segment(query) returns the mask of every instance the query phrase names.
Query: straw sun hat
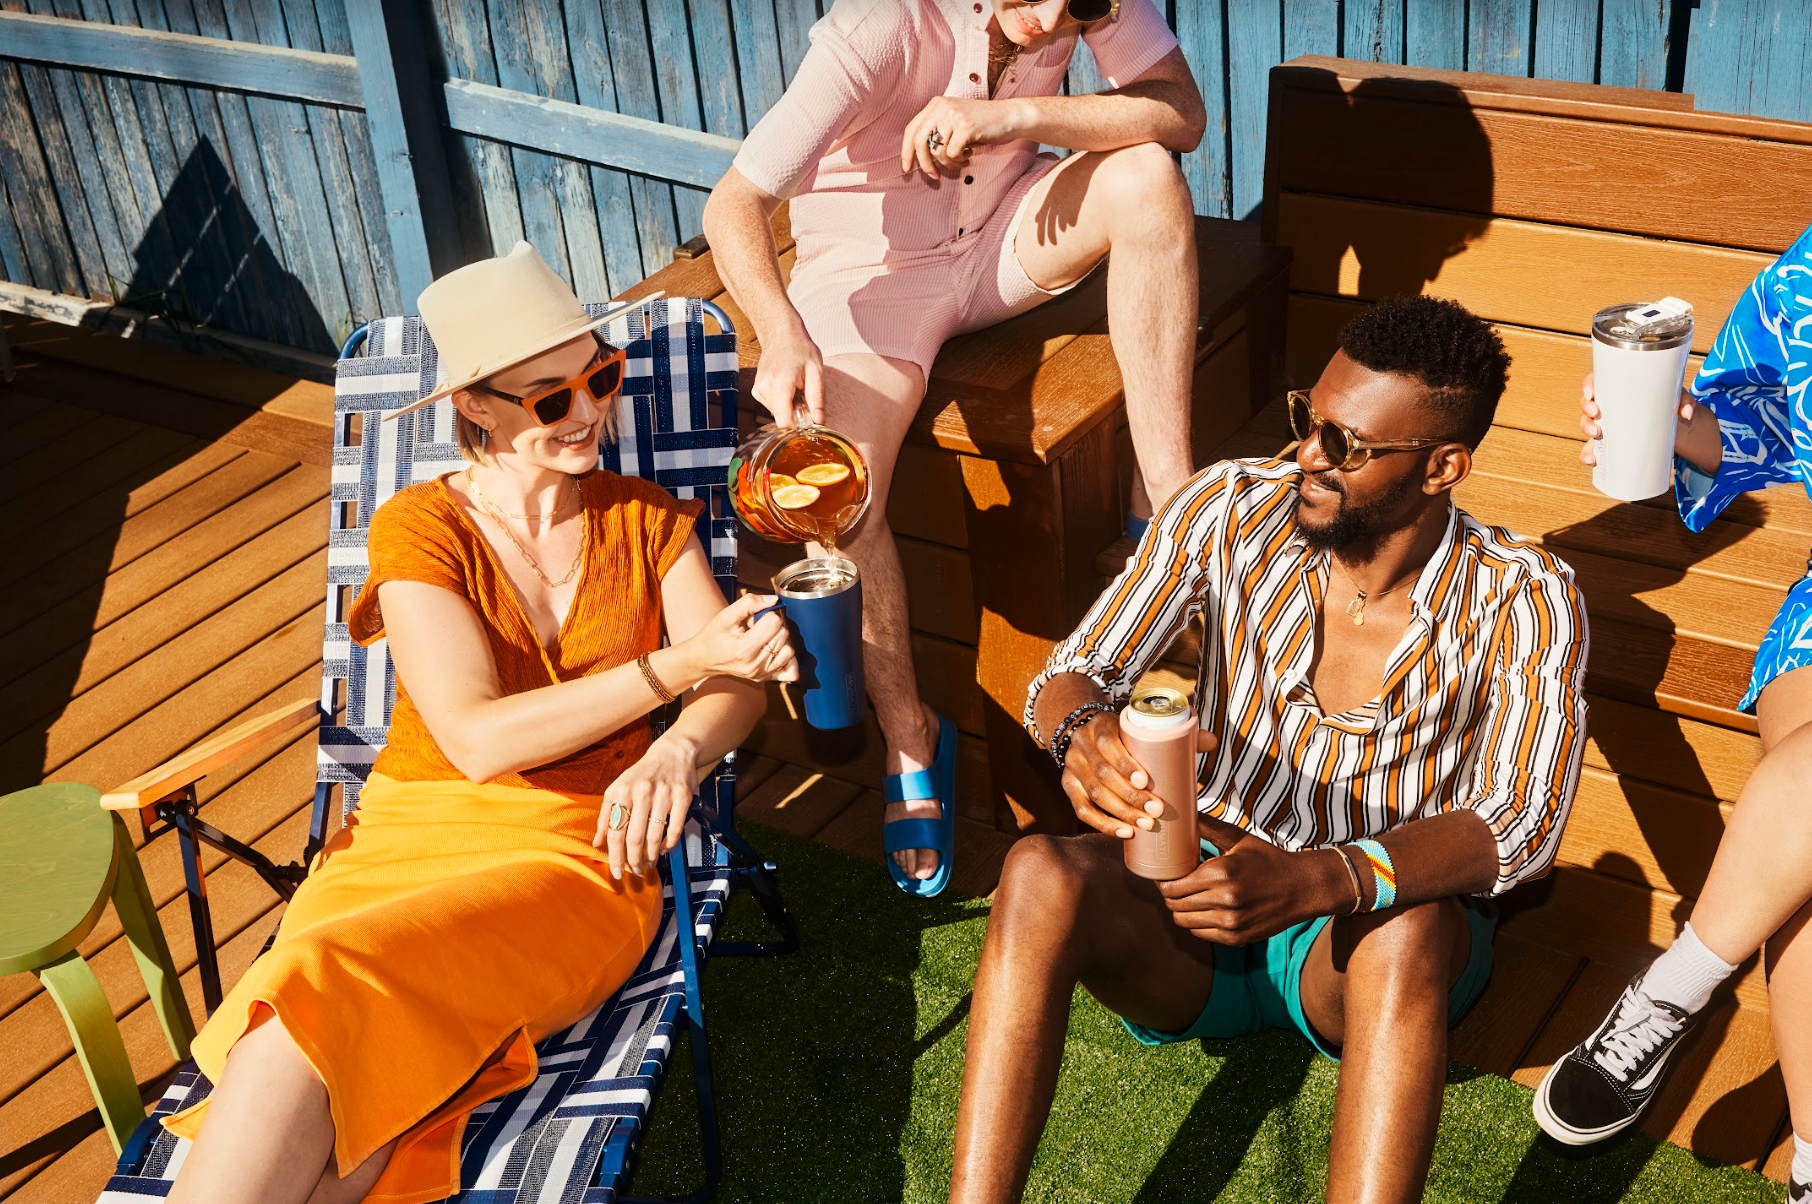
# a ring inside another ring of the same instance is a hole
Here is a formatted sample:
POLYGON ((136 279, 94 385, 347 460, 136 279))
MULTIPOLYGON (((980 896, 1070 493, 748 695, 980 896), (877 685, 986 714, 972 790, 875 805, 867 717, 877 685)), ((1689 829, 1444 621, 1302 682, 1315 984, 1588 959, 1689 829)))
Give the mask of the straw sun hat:
POLYGON ((594 318, 583 309, 571 288, 528 242, 519 240, 509 254, 469 264, 440 277, 419 295, 418 308, 438 351, 441 382, 433 392, 409 405, 385 412, 386 420, 430 404, 458 390, 524 362, 602 326, 624 310, 643 303, 639 300, 619 305, 594 318))

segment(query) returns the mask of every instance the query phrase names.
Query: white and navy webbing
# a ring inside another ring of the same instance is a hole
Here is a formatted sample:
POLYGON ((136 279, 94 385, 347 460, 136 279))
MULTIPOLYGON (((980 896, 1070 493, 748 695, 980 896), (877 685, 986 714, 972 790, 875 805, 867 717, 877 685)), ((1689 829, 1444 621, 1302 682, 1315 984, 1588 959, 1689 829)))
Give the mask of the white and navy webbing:
MULTIPOLYGON (((529 1087, 475 1110, 461 1152, 466 1204, 606 1204, 615 1200, 670 1054, 673 1030, 686 996, 670 882, 659 936, 626 986, 593 1015, 538 1045, 539 1073, 529 1087)), ((436 351, 417 317, 371 322, 362 352, 341 360, 337 368, 322 711, 344 719, 321 727, 316 780, 341 786, 348 812, 386 738, 394 699, 394 674, 384 641, 363 649, 350 643, 344 615, 368 575, 367 526, 371 514, 399 489, 463 467, 454 438, 452 405, 445 400, 385 423, 381 415, 432 392, 439 378, 436 351)), ((735 596, 736 522, 727 502, 726 474, 736 443, 736 338, 723 313, 697 299, 659 299, 620 314, 603 329, 608 341, 628 352, 616 443, 603 449, 600 464, 611 471, 653 479, 681 498, 704 496, 709 504, 699 528, 726 596, 735 596), (706 315, 715 319, 720 333, 707 333, 706 315)), ((181 1069, 151 1118, 130 1140, 101 1201, 166 1196, 189 1146, 153 1122, 205 1096, 210 1087, 190 1063, 181 1069)), ((687 829, 695 933, 702 947, 715 935, 731 882, 727 853, 693 819, 687 829)), ((701 789, 701 799, 729 817, 734 786, 732 754, 701 789)))
MULTIPOLYGON (((671 887, 667 888, 658 936, 623 989, 596 1013, 537 1045, 538 1074, 528 1087, 475 1109, 467 1124, 461 1155, 464 1191, 451 1199, 462 1204, 613 1204, 670 1056, 685 989, 671 887)), ((184 1066, 124 1150, 115 1173, 99 1198, 100 1204, 120 1204, 168 1193, 191 1143, 167 1132, 156 1121, 205 1097, 211 1087, 191 1063, 184 1066)), ((716 936, 731 885, 726 853, 693 823, 687 833, 695 934, 702 947, 716 936)))

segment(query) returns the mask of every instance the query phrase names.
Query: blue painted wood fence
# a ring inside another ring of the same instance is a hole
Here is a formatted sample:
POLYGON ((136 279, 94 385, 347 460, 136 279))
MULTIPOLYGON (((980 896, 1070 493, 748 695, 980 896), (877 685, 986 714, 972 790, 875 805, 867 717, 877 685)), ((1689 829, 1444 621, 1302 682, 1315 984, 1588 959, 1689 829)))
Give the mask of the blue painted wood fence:
MULTIPOLYGON (((704 196, 741 137, 780 94, 804 55, 820 0, 0 0, 0 279, 66 294, 101 297, 293 346, 324 350, 360 319, 405 309, 430 275, 529 238, 588 298, 614 294, 666 263, 674 245, 698 232, 704 196)), ((1209 136, 1183 161, 1200 213, 1244 218, 1260 199, 1268 68, 1297 54, 1318 53, 1426 66, 1695 92, 1699 108, 1812 121, 1812 0, 1161 0, 1208 100, 1209 136)), ((1080 53, 1068 86, 1075 92, 1099 86, 1092 63, 1080 53)))

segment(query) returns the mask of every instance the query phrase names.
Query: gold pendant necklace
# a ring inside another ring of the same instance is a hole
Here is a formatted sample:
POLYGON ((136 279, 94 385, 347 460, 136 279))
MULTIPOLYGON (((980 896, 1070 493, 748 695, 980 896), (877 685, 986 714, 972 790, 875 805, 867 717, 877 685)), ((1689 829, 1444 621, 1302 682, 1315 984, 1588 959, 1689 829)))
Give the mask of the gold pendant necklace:
POLYGON ((1351 618, 1355 628, 1364 626, 1366 604, 1370 598, 1382 597, 1398 589, 1412 581, 1419 575, 1420 569, 1414 570, 1396 583, 1385 589, 1369 594, 1358 586, 1345 567, 1329 552, 1329 562, 1340 568, 1341 573, 1354 587, 1356 596, 1344 609, 1345 614, 1351 618))

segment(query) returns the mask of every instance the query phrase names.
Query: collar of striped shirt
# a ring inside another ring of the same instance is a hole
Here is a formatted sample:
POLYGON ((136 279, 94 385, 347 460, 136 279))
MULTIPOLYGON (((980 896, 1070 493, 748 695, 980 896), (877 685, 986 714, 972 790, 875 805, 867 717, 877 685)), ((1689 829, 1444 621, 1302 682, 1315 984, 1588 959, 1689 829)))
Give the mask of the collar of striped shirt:
POLYGON ((1588 634, 1584 605, 1567 564, 1540 545, 1478 522, 1453 505, 1444 537, 1410 593, 1412 621, 1387 663, 1381 693, 1367 705, 1339 715, 1323 716, 1308 685, 1317 615, 1325 595, 1329 558, 1304 540, 1294 520, 1300 471, 1293 460, 1225 461, 1199 473, 1161 511, 1138 551, 1031 685, 1024 717, 1029 728, 1038 692, 1058 672, 1090 676, 1119 705, 1187 627, 1200 633, 1195 697, 1203 726, 1221 736, 1217 750, 1198 759, 1199 808, 1292 850, 1376 836, 1408 821, 1465 806, 1479 811, 1498 839, 1499 875, 1493 895, 1550 868, 1576 787, 1585 729, 1584 679, 1588 634))

